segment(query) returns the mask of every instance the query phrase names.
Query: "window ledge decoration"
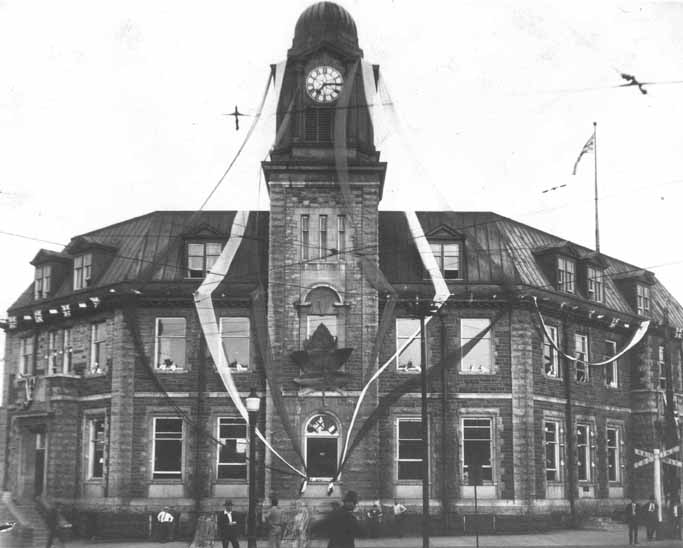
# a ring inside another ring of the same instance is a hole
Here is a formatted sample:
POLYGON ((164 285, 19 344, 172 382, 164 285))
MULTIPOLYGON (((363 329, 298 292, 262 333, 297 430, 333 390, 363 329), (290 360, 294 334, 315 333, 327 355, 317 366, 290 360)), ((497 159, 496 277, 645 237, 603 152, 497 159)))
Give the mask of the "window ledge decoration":
POLYGON ((299 386, 321 391, 338 392, 350 379, 350 374, 339 370, 348 359, 354 348, 337 348, 337 342, 328 329, 324 324, 320 324, 309 339, 304 342, 304 350, 291 353, 292 360, 301 368, 301 375, 293 380, 299 386))

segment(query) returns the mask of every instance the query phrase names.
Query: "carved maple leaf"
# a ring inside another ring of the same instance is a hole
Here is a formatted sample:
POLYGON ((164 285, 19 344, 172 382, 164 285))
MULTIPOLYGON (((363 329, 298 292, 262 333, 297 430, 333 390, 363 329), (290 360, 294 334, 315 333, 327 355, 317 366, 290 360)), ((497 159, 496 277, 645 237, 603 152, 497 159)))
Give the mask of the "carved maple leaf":
POLYGON ((324 391, 336 390, 345 385, 350 378, 349 374, 338 370, 348 359, 354 348, 337 348, 337 341, 322 322, 316 329, 310 338, 304 342, 304 350, 292 352, 291 356, 294 361, 302 370, 302 374, 293 381, 299 385, 313 388, 324 391))

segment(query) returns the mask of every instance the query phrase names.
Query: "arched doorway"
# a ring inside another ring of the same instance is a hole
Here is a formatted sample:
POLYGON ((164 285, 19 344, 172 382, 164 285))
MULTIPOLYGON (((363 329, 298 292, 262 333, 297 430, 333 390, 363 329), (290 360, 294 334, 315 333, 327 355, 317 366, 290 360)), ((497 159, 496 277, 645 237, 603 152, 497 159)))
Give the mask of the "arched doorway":
POLYGON ((307 422, 305 430, 305 446, 306 464, 309 477, 313 479, 323 479, 328 480, 332 478, 336 471, 339 452, 340 430, 336 418, 327 413, 317 413, 307 422))

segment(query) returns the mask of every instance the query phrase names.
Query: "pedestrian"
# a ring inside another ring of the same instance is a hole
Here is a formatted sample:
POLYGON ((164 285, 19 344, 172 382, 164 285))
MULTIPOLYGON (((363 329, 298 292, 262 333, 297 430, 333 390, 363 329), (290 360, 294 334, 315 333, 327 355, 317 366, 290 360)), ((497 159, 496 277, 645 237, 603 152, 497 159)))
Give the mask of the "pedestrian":
POLYGON ((164 543, 172 540, 172 538, 174 519, 175 519, 168 506, 165 506, 157 515, 157 521, 159 525, 159 541, 164 543))
POLYGON ((682 513, 683 509, 681 505, 680 501, 677 497, 672 504, 671 510, 673 531, 673 539, 681 539, 681 527, 682 513))
POLYGON ((310 515, 306 503, 302 500, 298 500, 296 503, 296 511, 293 519, 292 528, 292 537, 291 548, 308 548, 308 543, 310 520, 310 515))
POLYGON ((59 541, 59 543, 62 547, 66 547, 65 538, 67 529, 71 527, 71 524, 62 516, 60 502, 47 507, 46 522, 48 529, 48 537, 46 545, 46 548, 51 548, 55 539, 59 541))
POLYGON ((366 514, 369 521, 369 532, 371 538, 377 538, 383 521, 383 513, 380 501, 376 500, 370 510, 366 514))
POLYGON ((238 535, 239 537, 239 524, 233 511, 232 500, 225 500, 225 509, 217 514, 217 528, 220 539, 221 539, 223 548, 228 548, 229 543, 231 543, 233 548, 239 548, 238 535))
POLYGON ((625 507, 625 519, 628 526, 629 538, 629 544, 638 544, 638 523, 640 508, 632 496, 630 503, 625 507))
POLYGON ((646 532, 648 540, 653 540, 657 529, 658 523, 658 506, 655 501, 655 496, 651 494, 649 501, 646 505, 645 517, 646 525, 646 532))
POLYGON ((275 496, 271 496, 271 509, 266 519, 268 527, 269 543, 270 548, 280 548, 283 531, 283 518, 282 511, 278 505, 278 500, 275 496))
POLYGON ((329 536, 328 548, 355 548, 355 538, 360 535, 360 527, 356 517, 353 512, 357 504, 358 498, 355 491, 348 491, 344 497, 342 506, 333 510, 319 525, 320 530, 326 532, 329 536))
POLYGON ((397 500, 394 500, 393 511, 396 530, 399 536, 403 538, 404 526, 403 526, 407 511, 407 508, 397 500))

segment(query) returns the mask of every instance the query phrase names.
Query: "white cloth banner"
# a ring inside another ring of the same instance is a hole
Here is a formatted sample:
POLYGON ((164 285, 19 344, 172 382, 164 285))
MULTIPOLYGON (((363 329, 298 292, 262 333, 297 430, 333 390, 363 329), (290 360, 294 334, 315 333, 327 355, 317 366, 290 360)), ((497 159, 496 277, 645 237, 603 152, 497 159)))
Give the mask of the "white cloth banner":
MULTIPOLYGON (((609 364, 618 359, 636 345, 643 337, 649 328, 650 320, 645 320, 639 326, 628 345, 615 355, 606 360, 597 362, 581 361, 590 366, 601 366, 609 364)), ((551 336, 548 330, 543 317, 538 306, 537 297, 533 295, 533 300, 538 318, 542 326, 545 338, 558 353, 567 359, 575 362, 580 360, 578 357, 569 355, 560 350, 557 344, 551 336)))

